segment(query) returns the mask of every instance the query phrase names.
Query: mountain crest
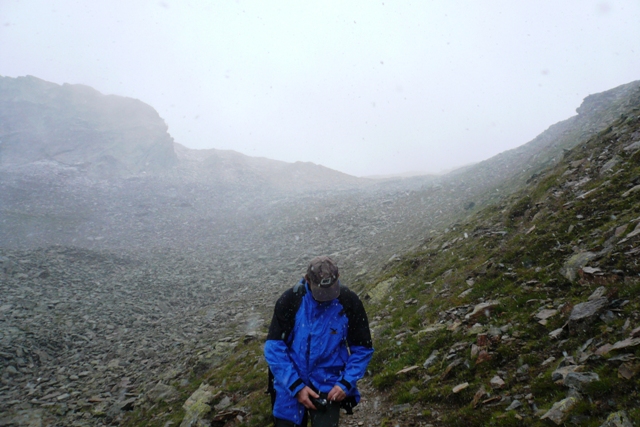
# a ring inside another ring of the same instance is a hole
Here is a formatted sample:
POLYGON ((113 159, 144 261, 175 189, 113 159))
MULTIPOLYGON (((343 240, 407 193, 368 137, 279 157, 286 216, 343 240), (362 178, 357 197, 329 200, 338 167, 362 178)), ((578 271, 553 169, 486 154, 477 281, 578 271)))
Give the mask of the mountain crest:
POLYGON ((101 175, 129 176, 134 174, 159 172, 176 165, 177 159, 173 149, 173 141, 167 130, 167 126, 153 108, 136 99, 102 94, 89 86, 51 83, 31 76, 16 78, 0 77, 0 167, 20 167, 35 162, 53 162, 69 166, 74 166, 101 175))

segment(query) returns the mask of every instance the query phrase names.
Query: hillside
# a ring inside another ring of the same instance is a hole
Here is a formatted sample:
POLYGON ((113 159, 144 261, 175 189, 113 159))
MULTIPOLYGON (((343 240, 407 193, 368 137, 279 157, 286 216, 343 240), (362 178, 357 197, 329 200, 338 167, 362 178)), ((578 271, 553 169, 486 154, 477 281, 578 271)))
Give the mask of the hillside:
MULTIPOLYGON (((640 423, 639 375, 640 339, 640 269, 638 262, 640 235, 640 91, 631 95, 630 106, 613 124, 567 152, 556 165, 540 173, 518 192, 427 238, 422 249, 403 256, 374 281, 358 281, 354 285, 366 301, 376 349, 369 376, 361 384, 367 396, 352 420, 345 416, 344 425, 432 425, 436 426, 547 425, 630 426, 640 423)), ((263 393, 265 368, 259 343, 236 340, 226 362, 194 377, 202 398, 212 405, 211 415, 199 414, 214 425, 264 425, 268 423, 268 402, 263 393), (232 407, 216 406, 224 401, 235 403, 232 407)), ((167 419, 182 420, 184 411, 174 406, 180 412, 151 410, 159 425, 167 419)), ((133 425, 150 415, 142 407, 128 422, 133 425)))
POLYGON ((550 425, 566 422, 581 425, 628 425, 632 424, 603 424, 611 414, 624 412, 636 425, 640 419, 638 404, 639 309, 640 197, 640 93, 636 92, 629 109, 611 126, 568 152, 556 166, 542 173, 515 194, 425 242, 426 249, 406 256, 400 264, 389 269, 377 285, 363 285, 369 300, 377 342, 372 384, 389 393, 397 411, 386 415, 395 420, 423 419, 435 425, 550 425))
POLYGON ((261 158, 253 158, 228 150, 193 150, 174 142, 164 121, 152 107, 139 100, 113 95, 104 95, 89 86, 67 84, 59 85, 30 76, 14 78, 0 76, 0 170, 25 174, 80 174, 96 179, 110 179, 140 177, 151 175, 165 177, 172 180, 234 186, 238 188, 263 189, 282 191, 301 191, 352 188, 370 184, 369 180, 356 178, 315 164, 299 162, 293 164, 261 158))
MULTIPOLYGON (((580 392, 581 401, 568 415, 569 422, 600 426, 607 415, 622 410, 635 419, 635 346, 593 356, 603 345, 621 342, 639 326, 636 315, 638 192, 639 82, 587 97, 576 116, 553 126, 524 146, 442 177, 416 177, 380 181, 362 180, 309 163, 284 163, 221 150, 191 150, 173 142, 157 114, 149 114, 174 156, 170 166, 136 171, 133 150, 122 154, 124 160, 93 168, 92 157, 102 146, 87 144, 87 151, 65 151, 53 159, 28 148, 48 145, 44 130, 30 143, 26 126, 3 109, 0 175, 0 425, 180 425, 186 414, 183 404, 197 389, 211 410, 200 417, 202 425, 267 425, 268 419, 262 340, 274 301, 282 291, 296 281, 313 255, 329 254, 341 265, 341 277, 366 300, 377 350, 370 374, 362 383, 366 399, 343 425, 498 425, 547 423, 538 418, 566 393, 555 372, 560 362, 599 378, 580 392), (568 320, 598 287, 596 313, 585 321, 568 320), (472 409, 473 397, 483 386, 486 392, 472 409), (491 389, 494 375, 506 383, 491 389), (516 399, 522 406, 505 411, 516 399)), ((33 123, 45 123, 39 105, 55 106, 42 94, 79 90, 101 105, 111 97, 71 85, 59 86, 25 77, 40 90, 27 102, 33 123)), ((89 130, 109 120, 82 111, 89 130)), ((127 134, 116 120, 111 130, 127 134)), ((82 131, 71 139, 82 146, 82 131)), ((139 101, 123 99, 148 112, 139 101)), ((147 133, 141 146, 154 139, 147 133)))

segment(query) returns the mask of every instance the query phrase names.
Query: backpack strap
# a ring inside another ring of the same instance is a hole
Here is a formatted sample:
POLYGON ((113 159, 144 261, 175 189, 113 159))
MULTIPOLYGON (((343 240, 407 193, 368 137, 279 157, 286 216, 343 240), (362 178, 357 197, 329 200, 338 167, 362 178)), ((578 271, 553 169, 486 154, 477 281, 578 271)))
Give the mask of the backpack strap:
POLYGON ((306 294, 306 282, 300 281, 293 286, 293 292, 299 299, 297 302, 298 309, 301 302, 301 298, 306 294))
POLYGON ((341 286, 338 300, 343 307, 348 320, 347 340, 349 345, 363 346, 368 348, 372 348, 372 341, 366 312, 362 303, 356 294, 345 286, 341 286))
POLYGON ((295 322, 295 316, 301 304, 303 296, 307 293, 305 283, 300 282, 284 292, 275 304, 274 312, 268 333, 267 340, 286 340, 293 329, 295 322))

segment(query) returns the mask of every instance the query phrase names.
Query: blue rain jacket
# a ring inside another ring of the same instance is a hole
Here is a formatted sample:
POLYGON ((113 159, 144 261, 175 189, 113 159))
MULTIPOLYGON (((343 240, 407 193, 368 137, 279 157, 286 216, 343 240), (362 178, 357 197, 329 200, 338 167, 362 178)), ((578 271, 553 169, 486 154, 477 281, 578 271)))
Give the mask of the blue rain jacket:
POLYGON ((298 286, 302 286, 304 294, 301 298, 296 295, 296 287, 288 290, 277 301, 264 350, 266 360, 274 377, 275 400, 273 411, 274 417, 300 424, 306 409, 297 400, 295 395, 306 385, 318 392, 328 393, 337 383, 349 397, 355 398, 356 403, 360 398, 356 385, 358 380, 363 377, 373 354, 371 338, 366 312, 358 296, 342 284, 339 298, 326 302, 317 302, 313 297, 306 282, 303 278, 298 286))

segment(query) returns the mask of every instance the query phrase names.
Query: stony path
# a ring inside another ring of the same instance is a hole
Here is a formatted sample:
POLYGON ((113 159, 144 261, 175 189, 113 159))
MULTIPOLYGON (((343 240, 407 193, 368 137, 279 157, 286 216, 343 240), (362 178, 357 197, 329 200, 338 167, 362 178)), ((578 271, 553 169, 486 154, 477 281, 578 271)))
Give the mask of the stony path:
POLYGON ((390 427, 403 427, 407 426, 424 427, 432 427, 438 425, 439 409, 434 406, 428 408, 424 407, 420 404, 410 405, 412 404, 396 405, 391 403, 386 394, 372 387, 367 378, 359 382, 359 388, 362 395, 362 399, 358 406, 354 409, 354 414, 350 416, 343 413, 340 422, 340 427, 377 427, 381 426, 390 427), (424 409, 429 409, 430 416, 423 416, 424 409))
POLYGON ((345 414, 341 414, 340 427, 355 426, 369 427, 380 426, 383 418, 383 407, 382 405, 383 397, 377 393, 375 391, 366 381, 361 381, 359 384, 362 396, 360 403, 354 409, 354 413, 350 416, 345 414))

